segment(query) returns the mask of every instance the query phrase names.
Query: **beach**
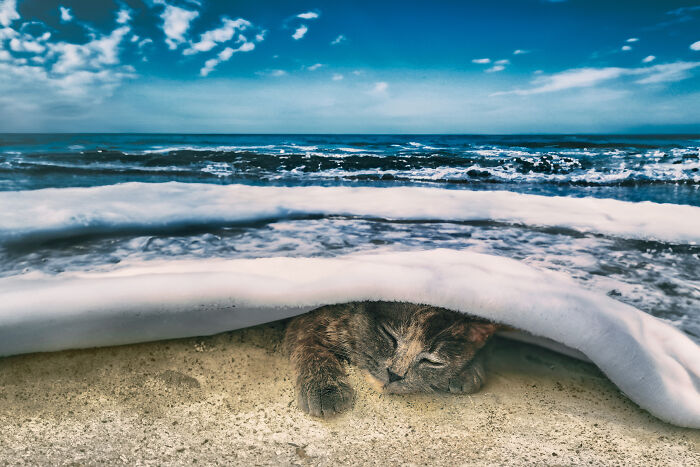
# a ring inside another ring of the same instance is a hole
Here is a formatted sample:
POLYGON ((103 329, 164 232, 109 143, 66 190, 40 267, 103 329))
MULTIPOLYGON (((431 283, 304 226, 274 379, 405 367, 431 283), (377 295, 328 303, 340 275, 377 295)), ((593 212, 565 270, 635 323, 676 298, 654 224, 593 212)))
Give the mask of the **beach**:
POLYGON ((537 347, 497 337, 487 349, 487 385, 474 395, 386 395, 372 389, 357 369, 348 369, 357 393, 353 411, 327 421, 311 418, 296 408, 291 370, 279 346, 284 326, 278 322, 211 336, 112 347, 14 356, 0 359, 0 465, 32 464, 73 465, 181 465, 204 464, 286 465, 383 464, 429 465, 570 464, 700 465, 700 431, 675 427, 656 419, 629 401, 595 366, 537 347))
POLYGON ((691 135, 357 135, 26 134, 1 136, 3 171, 0 175, 0 389, 0 465, 196 464, 281 465, 413 464, 420 465, 700 465, 700 432, 678 426, 700 427, 700 346, 700 223, 698 137, 691 135), (393 396, 374 390, 359 371, 348 369, 357 397, 352 411, 327 422, 309 417, 296 407, 291 370, 279 347, 283 328, 276 321, 329 303, 384 299, 429 304, 479 316, 583 352, 595 365, 499 337, 487 352, 488 384, 478 394, 393 396))

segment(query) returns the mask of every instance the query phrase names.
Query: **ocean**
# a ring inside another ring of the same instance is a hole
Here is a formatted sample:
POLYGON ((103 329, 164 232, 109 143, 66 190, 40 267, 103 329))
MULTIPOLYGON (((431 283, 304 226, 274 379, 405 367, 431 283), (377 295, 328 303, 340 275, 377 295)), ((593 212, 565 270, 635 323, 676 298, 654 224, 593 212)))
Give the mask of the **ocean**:
POLYGON ((71 273, 118 270, 122 265, 171 259, 254 258, 282 256, 328 257, 360 253, 448 248, 511 258, 537 268, 564 273, 584 288, 599 292, 671 323, 700 344, 700 233, 690 228, 700 208, 700 135, 521 135, 499 136, 408 135, 189 135, 167 134, 0 134, 0 278, 56 276, 71 273))

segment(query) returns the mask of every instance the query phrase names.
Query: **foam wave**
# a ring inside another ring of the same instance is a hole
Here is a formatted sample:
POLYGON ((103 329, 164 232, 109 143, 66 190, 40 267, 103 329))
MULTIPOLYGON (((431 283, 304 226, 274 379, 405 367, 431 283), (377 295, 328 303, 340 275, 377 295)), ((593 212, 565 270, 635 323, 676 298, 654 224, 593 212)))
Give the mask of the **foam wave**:
POLYGON ((697 244, 700 240, 700 207, 643 202, 635 203, 607 199, 550 197, 501 191, 486 192, 410 187, 377 188, 361 187, 266 187, 239 185, 190 184, 170 182, 161 184, 131 183, 99 187, 50 189, 0 193, 0 240, 13 241, 60 238, 75 235, 137 230, 168 229, 186 226, 217 225, 301 216, 330 215, 369 217, 403 220, 428 220, 461 221, 486 220, 514 224, 564 228, 619 237, 685 244, 697 244))
POLYGON ((357 300, 396 300, 430 304, 482 316, 551 339, 583 353, 601 368, 622 391, 642 407, 663 420, 682 426, 700 428, 700 347, 671 326, 618 301, 584 290, 560 273, 538 270, 507 258, 450 250, 344 256, 333 258, 274 258, 242 260, 170 261, 131 264, 109 272, 73 273, 50 277, 37 275, 0 279, 0 351, 1 355, 208 334, 270 321, 300 313, 321 305, 357 300))

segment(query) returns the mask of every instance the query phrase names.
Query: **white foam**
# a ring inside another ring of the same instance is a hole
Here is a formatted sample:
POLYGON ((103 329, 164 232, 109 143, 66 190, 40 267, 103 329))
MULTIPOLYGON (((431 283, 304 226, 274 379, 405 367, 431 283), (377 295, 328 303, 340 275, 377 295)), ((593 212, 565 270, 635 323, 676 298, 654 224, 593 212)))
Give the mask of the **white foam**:
POLYGON ((340 215, 374 217, 405 220, 442 220, 455 221, 486 220, 536 226, 559 227, 620 237, 692 244, 700 243, 700 207, 644 202, 633 203, 609 199, 554 197, 522 194, 504 191, 478 191, 409 187, 376 188, 364 187, 283 187, 232 185, 169 183, 132 183, 86 188, 54 188, 0 193, 0 239, 20 240, 26 237, 53 238, 85 233, 130 229, 166 228, 187 225, 242 222, 302 215, 340 215))
POLYGON ((363 153, 368 151, 365 149, 359 148, 343 147, 334 148, 337 149, 335 150, 351 153, 363 153))
POLYGON ((233 260, 159 261, 129 264, 108 272, 66 273, 55 276, 31 275, 0 279, 0 355, 125 343, 206 334, 243 327, 297 314, 321 305, 356 300, 396 300, 430 304, 482 316, 555 341, 582 352, 602 369, 627 396, 657 417, 677 425, 700 428, 700 347, 679 331, 664 322, 609 297, 584 290, 562 273, 538 270, 512 259, 454 250, 433 250, 324 258, 273 258, 233 260))

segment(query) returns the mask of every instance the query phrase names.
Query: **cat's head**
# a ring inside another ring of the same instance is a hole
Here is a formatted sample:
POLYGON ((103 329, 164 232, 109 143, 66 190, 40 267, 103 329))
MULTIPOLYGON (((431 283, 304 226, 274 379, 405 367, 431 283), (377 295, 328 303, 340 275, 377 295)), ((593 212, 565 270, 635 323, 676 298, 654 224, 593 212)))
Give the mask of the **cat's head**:
POLYGON ((358 350, 363 353, 364 367, 383 387, 386 392, 403 393, 441 391, 476 392, 484 382, 484 373, 480 363, 473 359, 497 329, 497 325, 452 311, 429 306, 395 303, 367 304, 369 318, 362 330, 366 335, 362 342, 369 343, 368 348, 358 350))

